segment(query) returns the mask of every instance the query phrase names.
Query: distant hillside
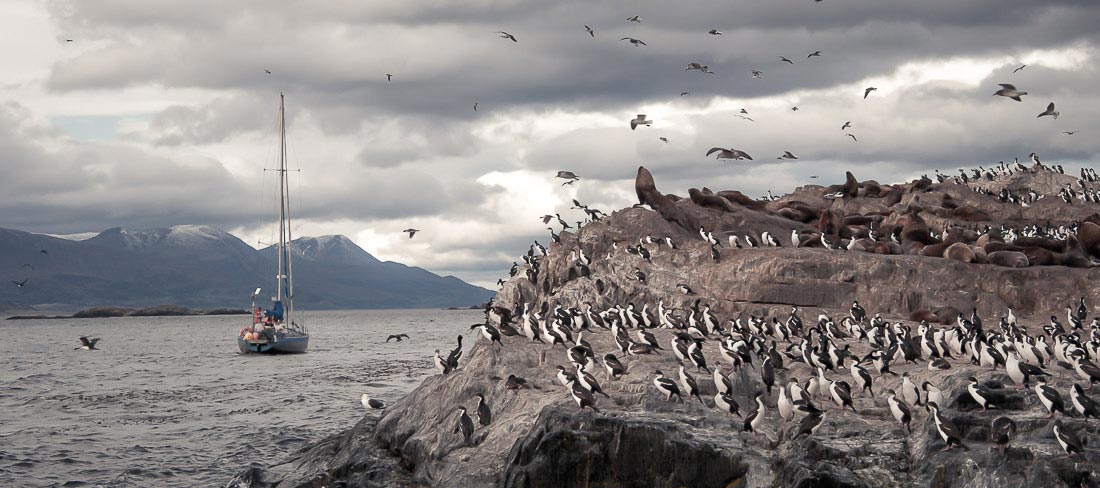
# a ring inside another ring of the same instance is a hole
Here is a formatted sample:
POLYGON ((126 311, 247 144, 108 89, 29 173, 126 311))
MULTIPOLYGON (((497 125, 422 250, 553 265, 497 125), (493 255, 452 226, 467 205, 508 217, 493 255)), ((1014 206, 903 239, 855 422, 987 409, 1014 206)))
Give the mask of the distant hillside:
MULTIPOLYGON (((146 231, 134 231, 118 228, 109 229, 83 242, 0 228, 0 310, 32 307, 81 308, 104 305, 138 307, 168 303, 197 308, 244 307, 253 288, 262 287, 266 298, 274 285, 275 251, 271 248, 256 250, 229 233, 207 226, 177 226, 146 231), (10 282, 28 280, 22 289, 10 282)), ((313 238, 305 237, 294 240, 296 291, 296 305, 302 309, 407 308, 437 308, 473 305, 487 301, 494 293, 451 276, 442 277, 419 268, 378 260, 342 235, 313 238)))

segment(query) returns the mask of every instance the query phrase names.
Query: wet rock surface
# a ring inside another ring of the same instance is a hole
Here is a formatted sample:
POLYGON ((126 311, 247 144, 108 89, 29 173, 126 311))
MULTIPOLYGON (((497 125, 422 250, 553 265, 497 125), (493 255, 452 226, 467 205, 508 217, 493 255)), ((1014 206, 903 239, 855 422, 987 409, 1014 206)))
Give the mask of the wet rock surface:
MULTIPOLYGON (((597 396, 599 412, 580 408, 555 378, 557 365, 569 366, 566 348, 528 341, 524 336, 505 337, 503 347, 470 332, 461 369, 427 378, 417 389, 388 407, 379 419, 368 418, 343 435, 324 440, 281 466, 252 468, 236 481, 238 486, 629 487, 979 487, 1098 486, 1100 449, 1088 445, 1081 456, 1066 457, 1051 432, 1057 418, 1085 439, 1096 439, 1100 424, 1071 416, 1048 417, 1033 389, 1015 390, 1003 367, 992 370, 955 357, 949 370, 929 371, 927 358, 892 365, 894 373, 907 373, 916 385, 929 380, 945 393, 941 414, 959 427, 965 447, 947 451, 927 410, 913 406, 912 433, 906 433, 891 415, 884 391, 901 388, 899 377, 874 375, 874 395, 853 391, 854 411, 837 407, 824 397, 814 399, 827 412, 819 430, 794 440, 798 421, 784 422, 776 413, 777 393, 764 396, 765 421, 755 436, 743 431, 744 419, 714 409, 715 386, 710 374, 688 367, 700 384, 702 401, 685 395, 684 402, 667 402, 651 383, 656 369, 675 379, 681 362, 668 350, 673 330, 651 329, 666 351, 637 357, 620 354, 609 331, 583 332, 599 358, 612 351, 626 364, 628 373, 613 381, 601 370, 595 375, 610 398, 597 396), (456 429, 459 405, 474 411, 480 393, 493 411, 492 424, 476 428, 468 443, 456 429), (998 416, 1011 416, 1019 428, 1004 454, 990 442, 990 423, 998 416), (995 407, 983 413, 965 391, 971 375, 991 389, 995 407), (508 390, 504 380, 511 374, 528 379, 532 388, 508 390)), ((605 307, 630 303, 686 309, 698 297, 723 321, 750 315, 785 318, 793 305, 809 325, 822 312, 840 320, 854 299, 888 320, 906 322, 921 316, 953 324, 959 312, 977 310, 990 330, 1010 306, 1026 330, 1037 335, 1051 314, 1061 316, 1072 299, 1097 296, 1099 272, 1091 266, 1036 265, 1027 251, 1000 249, 984 253, 991 241, 964 225, 936 237, 928 230, 989 219, 989 225, 1084 221, 1100 208, 1045 199, 1027 208, 999 203, 960 185, 920 182, 894 187, 854 179, 833 188, 805 187, 774 202, 750 208, 705 189, 684 200, 662 195, 644 167, 638 175, 638 197, 656 210, 627 208, 572 233, 563 232, 532 282, 521 272, 503 286, 493 303, 510 308, 519 303, 605 307), (770 233, 780 239, 784 248, 750 249, 718 248, 718 263, 696 228, 701 225, 718 236, 770 233), (900 227, 899 244, 870 239, 854 251, 825 250, 819 243, 822 230, 831 241, 865 237, 871 221, 883 236, 900 227), (648 235, 673 238, 679 249, 649 245, 652 263, 622 249, 648 235), (593 260, 586 277, 568 255, 580 248, 593 260), (962 260, 921 254, 921 249, 942 244, 937 256, 961 254, 962 260), (817 246, 792 248, 792 230, 817 246), (821 198, 828 191, 845 193, 848 197, 831 201, 821 198), (679 283, 689 284, 696 297, 676 290, 679 283), (637 282, 635 269, 647 273, 646 284, 637 282)), ((707 340, 702 347, 711 367, 724 366, 743 416, 754 408, 753 394, 764 389, 758 363, 733 372, 720 357, 716 340, 707 340)), ((988 183, 1018 190, 1064 185, 1064 175, 1036 172, 988 183)), ((1069 404, 1068 391, 1078 376, 1051 365, 1049 382, 1069 404)), ((812 375, 806 364, 788 362, 776 372, 776 386, 812 375)), ((1052 264, 1075 252, 1091 255, 1079 242, 1064 242, 1052 264)), ((867 343, 848 340, 852 353, 861 358, 871 350, 867 343)), ((827 376, 852 382, 846 364, 827 376)), ((1046 246, 1031 241, 1028 251, 1046 246)))

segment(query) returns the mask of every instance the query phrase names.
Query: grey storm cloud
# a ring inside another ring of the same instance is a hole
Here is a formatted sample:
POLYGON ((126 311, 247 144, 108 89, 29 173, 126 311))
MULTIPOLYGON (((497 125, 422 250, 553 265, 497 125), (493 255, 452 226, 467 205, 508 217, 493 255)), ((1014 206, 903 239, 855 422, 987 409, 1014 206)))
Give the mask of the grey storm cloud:
POLYGON ((400 230, 404 222, 469 222, 484 231, 445 250, 408 246, 410 255, 429 262, 443 252, 466 256, 438 267, 487 283, 527 246, 541 226, 516 225, 534 218, 497 202, 495 196, 531 188, 489 187, 477 180, 490 173, 543 175, 558 199, 539 212, 559 211, 572 222, 566 192, 609 211, 631 203, 632 179, 639 164, 652 169, 662 191, 682 193, 691 186, 741 190, 753 196, 809 183, 830 183, 850 168, 861 178, 890 182, 920 174, 1040 153, 1047 160, 1086 165, 1100 155, 1100 96, 1095 93, 1100 55, 1100 5, 1094 0, 928 0, 907 2, 854 0, 739 2, 705 0, 673 5, 666 1, 427 0, 362 2, 171 0, 54 0, 43 4, 62 36, 76 39, 80 49, 60 56, 38 82, 48 97, 94 96, 150 87, 210 95, 199 100, 189 96, 140 114, 120 114, 145 123, 125 125, 118 140, 71 140, 11 102, 0 110, 0 166, 18 169, 16 177, 0 180, 7 198, 0 225, 54 232, 196 223, 246 228, 267 217, 255 201, 257 183, 229 171, 217 149, 271 139, 273 98, 287 92, 292 136, 305 132, 341 148, 309 166, 311 184, 295 212, 305 220, 383 222, 400 230), (899 68, 953 61, 983 80, 914 80, 899 68), (704 155, 713 146, 740 148, 755 156, 752 162, 716 161, 704 155), (998 83, 1013 83, 1030 93, 1022 103, 991 96, 998 83), (1042 52, 1085 52, 1087 63, 1043 63, 1042 52), (559 169, 575 170, 583 179, 564 189, 551 176, 559 169), (630 131, 627 121, 647 109, 655 125, 630 131), (1058 120, 1034 118, 1052 100, 1063 113, 1058 120), (861 97, 866 79, 885 80, 867 101, 861 97), (683 69, 691 61, 709 65, 713 75, 683 69), (859 142, 849 140, 839 126, 850 119, 859 142), (789 149, 801 159, 781 162, 775 158, 789 149), (619 38, 640 38, 649 45, 637 48, 619 38), (498 38, 499 29, 515 34, 518 43, 498 38), (998 60, 1000 67, 974 66, 982 59, 998 60), (735 117, 742 106, 756 122, 735 117), (595 39, 584 33, 584 23, 595 28, 595 39), (1030 55, 1029 68, 1012 73, 1030 55))

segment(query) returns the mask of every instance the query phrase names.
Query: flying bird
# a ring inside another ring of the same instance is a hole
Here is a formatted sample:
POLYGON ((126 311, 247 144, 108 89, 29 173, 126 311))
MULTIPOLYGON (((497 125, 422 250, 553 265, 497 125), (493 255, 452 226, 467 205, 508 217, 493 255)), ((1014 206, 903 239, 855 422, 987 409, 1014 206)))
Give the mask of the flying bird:
POLYGON ((1064 131, 1063 133, 1066 135, 1071 136, 1077 133, 1079 131, 1064 131))
POLYGON ((1015 86, 1011 84, 999 84, 1003 89, 997 91, 992 95, 997 96, 1001 96, 1005 97, 1010 98, 1016 101, 1022 101, 1021 97, 1028 94, 1027 92, 1022 92, 1017 90, 1015 86))
POLYGON ((793 111, 797 112, 799 110, 798 106, 793 106, 791 109, 791 111, 793 111))
POLYGON ((1061 112, 1055 111, 1055 106, 1054 102, 1050 102, 1047 106, 1045 111, 1036 116, 1039 118, 1046 116, 1051 116, 1056 120, 1059 116, 1061 112))
POLYGON ((872 91, 876 91, 878 89, 875 87, 867 87, 865 90, 864 97, 862 98, 866 99, 872 91))
POLYGON ((592 38, 594 38, 594 31, 590 26, 586 25, 584 25, 584 27, 587 33, 589 33, 592 38))
POLYGON ((402 334, 393 334, 388 336, 386 340, 387 344, 391 340, 397 340, 395 341, 400 342, 404 339, 409 338, 408 334, 400 333, 402 334))
POLYGON ((265 73, 269 75, 273 73, 270 70, 266 69, 265 69, 265 73))
POLYGON ((822 55, 821 51, 816 51, 812 53, 811 53, 807 56, 807 60, 808 59, 812 57, 819 57, 822 55))
POLYGON ((73 42, 73 39, 66 39, 65 42, 73 42))
POLYGON ((747 116, 738 114, 734 114, 741 118, 748 121, 755 122, 754 119, 751 118, 747 116))
POLYGON ((646 46, 647 44, 643 41, 639 39, 629 37, 625 37, 620 39, 621 40, 626 40, 628 41, 636 47, 641 46, 646 46))
POLYGON ((518 41, 513 35, 503 31, 497 31, 497 34, 498 32, 500 38, 509 39, 514 42, 518 42, 518 41))
POLYGON ((1013 73, 1015 73, 1022 70, 1026 68, 1027 66, 1028 65, 1024 64, 1013 70, 1013 73))
POLYGON ((47 255, 49 254, 47 250, 45 249, 41 249, 40 252, 42 254, 47 255))
POLYGON ((795 159, 799 159, 789 151, 784 151, 783 155, 782 155, 776 159, 788 159, 792 160, 795 159))
POLYGON ((847 121, 842 125, 841 129, 842 131, 852 126, 851 121, 847 121))
POLYGON ((636 15, 627 18, 627 21, 639 23, 641 22, 641 20, 640 16, 636 15))
POLYGON ((647 120, 645 114, 638 114, 635 118, 630 121, 631 130, 635 130, 637 126, 641 125, 652 126, 652 120, 647 120))
POLYGON ((690 95, 690 92, 684 91, 685 92, 681 92, 680 95, 681 97, 690 95))
POLYGON ((96 343, 101 339, 97 338, 89 338, 85 336, 81 336, 79 339, 82 345, 78 347, 74 348, 74 350, 82 349, 87 351, 96 350, 96 343))
POLYGON ((389 73, 386 73, 387 81, 392 81, 392 77, 393 75, 389 73))
POLYGON ((781 61, 786 62, 792 65, 794 64, 792 60, 789 59, 784 56, 778 56, 778 57, 781 61))
POLYGON ((762 71, 756 70, 752 70, 752 76, 754 79, 758 79, 762 78, 764 74, 762 71))
POLYGON ((474 102, 473 106, 473 110, 476 111, 478 110, 479 103, 478 102, 474 102))
POLYGON ((19 288, 22 288, 27 283, 28 279, 24 279, 24 280, 20 282, 12 281, 10 282, 14 284, 19 288))
POLYGON ((22 265, 20 269, 27 268, 31 268, 29 269, 34 270, 34 266, 28 263, 26 263, 22 265))
POLYGON ((849 137, 851 137, 853 141, 857 141, 858 143, 858 140, 854 134, 848 133, 844 135, 846 135, 849 137))
POLYGON ((754 160, 751 156, 745 152, 737 149, 730 149, 717 147, 713 147, 706 153, 706 157, 718 152, 716 159, 726 159, 743 160, 741 159, 754 160))
POLYGON ((658 139, 667 144, 669 141, 670 140, 666 137, 662 137, 658 137, 660 138, 658 139))
POLYGON ((571 180, 576 180, 581 179, 576 174, 570 171, 559 170, 557 173, 556 178, 559 178, 571 180))
POLYGON ((708 73, 712 74, 714 73, 709 70, 709 66, 701 63, 695 62, 691 62, 686 66, 684 70, 698 70, 704 73, 708 73))
POLYGON ((708 34, 713 35, 722 35, 724 34, 720 31, 716 29, 710 29, 708 32, 708 34))
POLYGON ((409 228, 402 231, 404 233, 408 233, 411 240, 415 234, 416 233, 420 231, 418 229, 410 228, 409 228))

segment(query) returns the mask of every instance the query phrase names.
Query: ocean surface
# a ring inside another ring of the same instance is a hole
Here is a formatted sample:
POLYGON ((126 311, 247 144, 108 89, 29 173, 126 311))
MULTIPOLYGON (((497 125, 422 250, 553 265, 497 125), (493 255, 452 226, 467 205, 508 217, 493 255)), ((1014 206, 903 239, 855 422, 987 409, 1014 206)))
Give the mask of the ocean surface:
POLYGON ((421 378, 434 372, 431 360, 436 348, 447 351, 455 346, 455 336, 482 318, 481 311, 402 310, 300 312, 312 336, 308 354, 268 356, 239 354, 235 336, 249 316, 82 319, 0 321, 0 487, 47 486, 171 487, 222 486, 251 463, 275 464, 309 443, 352 426, 367 413, 359 402, 362 392, 391 403, 420 383, 421 378), (101 338, 97 351, 74 350, 81 335, 101 338), (384 343, 388 334, 408 333, 412 340, 384 343))

